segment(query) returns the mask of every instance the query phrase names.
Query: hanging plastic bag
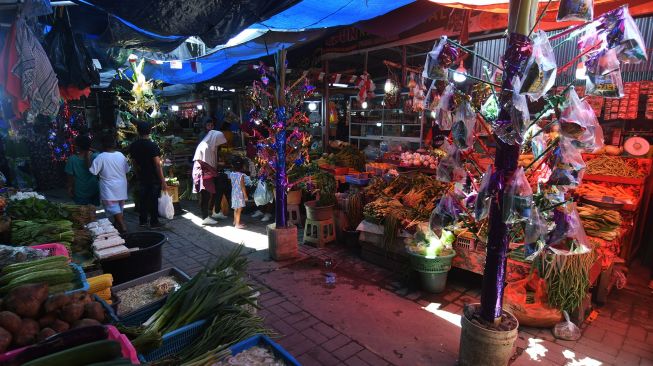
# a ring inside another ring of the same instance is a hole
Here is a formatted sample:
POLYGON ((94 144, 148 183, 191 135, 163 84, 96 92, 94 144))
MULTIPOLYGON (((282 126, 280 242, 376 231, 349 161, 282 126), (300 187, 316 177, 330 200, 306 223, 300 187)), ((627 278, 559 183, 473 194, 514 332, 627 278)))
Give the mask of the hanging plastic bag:
POLYGON ((486 120, 490 122, 495 122, 498 117, 499 110, 498 103, 497 99, 495 95, 491 95, 485 102, 481 107, 481 112, 486 120))
POLYGON ((567 311, 563 311, 564 318, 565 320, 555 325, 552 331, 554 337, 560 339, 570 341, 575 341, 581 338, 581 331, 574 323, 570 321, 569 315, 567 311))
POLYGON ((454 122, 451 128, 454 143, 459 149, 464 150, 473 147, 473 133, 476 121, 476 115, 469 103, 466 101, 461 103, 455 113, 454 122))
POLYGON ((159 216, 165 218, 169 220, 173 219, 174 217, 175 210, 173 205, 172 198, 167 192, 162 192, 158 200, 158 210, 159 216))
POLYGON ((512 224, 527 221, 531 216, 531 209, 533 205, 533 192, 527 179, 526 178, 523 167, 519 167, 513 174, 505 189, 503 197, 503 220, 505 223, 512 224))
POLYGON ((599 96, 607 98, 621 98, 624 96, 623 83, 620 70, 616 70, 605 75, 592 74, 588 72, 586 79, 586 95, 590 95, 599 96))
POLYGON ((44 48, 47 54, 53 69, 57 75, 58 82, 59 86, 72 87, 83 89, 100 83, 100 78, 98 70, 96 70, 92 60, 82 40, 75 36, 69 24, 69 20, 66 16, 60 18, 56 18, 53 29, 45 36, 44 43, 44 48))
POLYGON ((546 242, 555 253, 570 254, 579 254, 589 252, 591 247, 583 226, 583 223, 577 211, 575 203, 567 203, 553 210, 553 222, 555 225, 552 231, 548 234, 546 242))
POLYGON ((560 131, 562 135, 571 139, 579 139, 587 130, 587 126, 591 124, 591 119, 595 117, 594 112, 587 103, 583 104, 577 94, 574 88, 572 86, 567 95, 567 103, 564 109, 562 109, 560 119, 559 117, 560 131))
POLYGON ((559 6, 557 17, 557 21, 591 21, 593 18, 593 0, 561 0, 559 6))
POLYGON ((612 48, 616 49, 620 61, 629 64, 631 63, 636 64, 648 60, 646 49, 642 36, 634 20, 630 14, 627 7, 621 7, 608 14, 603 22, 607 24, 608 33, 607 38, 608 44, 608 48, 612 48))
POLYGON ((448 69, 458 57, 458 50, 448 44, 446 36, 442 36, 436 44, 435 42, 433 49, 427 55, 422 76, 426 78, 437 80, 447 80, 448 74, 448 69))
POLYGON ((557 72, 557 67, 554 53, 547 36, 545 32, 540 30, 536 35, 533 41, 533 48, 532 53, 526 65, 523 75, 523 82, 519 90, 521 94, 526 94, 533 102, 544 96, 553 85, 555 81, 557 72))
POLYGON ((436 172, 436 179, 441 182, 462 183, 464 182, 467 176, 466 172, 462 165, 460 161, 460 152, 454 147, 452 152, 448 154, 445 158, 440 161, 437 167, 436 172))
MULTIPOLYGON (((495 133, 504 143, 511 145, 519 144, 523 143, 526 130, 530 123, 530 117, 528 107, 527 97, 518 93, 512 93, 512 107, 510 110, 510 121, 496 121, 493 125, 495 133)), ((522 84, 519 77, 515 76, 513 80, 513 86, 515 90, 519 90, 522 84)))
POLYGON ((540 242, 544 242, 548 232, 547 227, 547 223, 543 215, 539 211, 539 209, 534 204, 531 208, 531 215, 528 220, 526 220, 524 228, 524 234, 525 254, 526 258, 531 256, 540 249, 538 243, 540 242))
POLYGON ((574 146, 571 140, 560 136, 559 145, 555 148, 551 160, 552 172, 547 183, 550 185, 555 185, 563 187, 575 187, 580 186, 586 166, 582 157, 581 151, 574 146))
POLYGON ((489 165, 481 180, 479 188, 474 206, 475 220, 480 221, 484 219, 488 216, 492 197, 490 190, 490 186, 491 178, 493 171, 492 165, 489 165))
POLYGON ((264 180, 258 180, 257 187, 254 193, 254 201, 257 206, 263 206, 272 202, 273 198, 273 194, 271 192, 268 188, 264 180))
POLYGON ((599 52, 595 52, 586 57, 584 62, 587 70, 587 73, 593 75, 606 75, 616 70, 620 70, 620 63, 617 57, 617 53, 615 49, 606 49, 599 52))
POLYGON ((430 217, 429 224, 430 229, 438 236, 442 236, 442 230, 452 225, 459 220, 459 217, 462 211, 462 205, 460 202, 465 196, 459 189, 453 189, 448 192, 441 198, 436 207, 432 212, 430 217))

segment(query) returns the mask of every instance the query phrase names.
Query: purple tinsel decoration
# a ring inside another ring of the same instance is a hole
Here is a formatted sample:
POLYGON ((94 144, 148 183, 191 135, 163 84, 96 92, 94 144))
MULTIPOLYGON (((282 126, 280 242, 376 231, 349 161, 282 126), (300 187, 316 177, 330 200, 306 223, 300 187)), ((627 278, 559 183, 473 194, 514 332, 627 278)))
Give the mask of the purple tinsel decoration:
POLYGON ((286 201, 288 182, 286 172, 286 112, 285 107, 280 107, 275 110, 277 122, 275 124, 279 129, 276 135, 275 147, 277 154, 275 168, 276 206, 275 204, 276 218, 276 227, 286 227, 287 223, 286 217, 287 199, 286 201))
MULTIPOLYGON (((503 221, 502 217, 505 180, 516 169, 520 146, 507 144, 500 139, 496 137, 497 145, 495 163, 496 172, 492 176, 490 187, 491 192, 497 192, 498 198, 491 201, 489 217, 489 227, 486 262, 484 270, 481 299, 481 315, 484 320, 491 322, 501 317, 504 286, 506 271, 507 251, 509 243, 508 227, 503 221)), ((532 51, 531 41, 527 36, 513 33, 510 36, 503 63, 504 69, 504 76, 500 98, 500 104, 499 121, 511 121, 512 79, 518 72, 521 66, 529 57, 532 51)))

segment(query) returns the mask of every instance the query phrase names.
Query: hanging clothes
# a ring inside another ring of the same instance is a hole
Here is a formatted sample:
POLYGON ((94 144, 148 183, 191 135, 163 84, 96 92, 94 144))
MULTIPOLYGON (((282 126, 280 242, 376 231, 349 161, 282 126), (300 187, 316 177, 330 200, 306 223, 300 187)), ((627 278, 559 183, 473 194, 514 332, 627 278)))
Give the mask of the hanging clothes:
POLYGON ((23 98, 22 91, 22 87, 20 75, 13 73, 13 69, 18 63, 18 53, 16 45, 16 23, 14 23, 7 34, 4 42, 4 46, 0 54, 0 83, 3 87, 6 95, 10 96, 12 100, 12 105, 13 113, 17 116, 22 115, 22 113, 29 109, 30 105, 28 100, 23 98))
POLYGON ((58 112, 59 108, 60 95, 58 87, 58 80, 53 70, 46 53, 36 38, 23 19, 18 19, 15 24, 16 28, 16 48, 18 52, 18 62, 11 71, 21 78, 22 94, 22 98, 28 100, 30 104, 30 111, 35 115, 40 114, 48 116, 56 116, 58 112))

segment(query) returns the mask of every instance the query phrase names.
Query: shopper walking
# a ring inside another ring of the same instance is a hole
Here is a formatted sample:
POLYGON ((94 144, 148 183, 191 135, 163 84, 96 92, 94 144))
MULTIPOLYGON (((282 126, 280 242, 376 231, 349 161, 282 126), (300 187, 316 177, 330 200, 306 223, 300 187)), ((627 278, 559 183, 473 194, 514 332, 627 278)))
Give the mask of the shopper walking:
POLYGON ((233 164, 233 170, 229 173, 229 177, 231 184, 231 206, 234 211, 234 221, 233 223, 236 228, 241 229, 245 228, 246 226, 240 222, 242 210, 246 206, 247 194, 245 180, 246 173, 243 173, 244 167, 244 163, 242 159, 234 159, 233 164))
POLYGON ((75 138, 74 145, 76 154, 69 157, 65 166, 65 172, 68 176, 68 191, 75 204, 82 205, 99 205, 99 185, 98 178, 90 173, 89 169, 93 160, 98 156, 98 153, 92 152, 90 148, 91 144, 91 140, 88 136, 80 135, 75 138))
POLYGON ((139 184, 138 188, 139 196, 139 224, 142 228, 149 224, 150 228, 155 229, 162 228, 164 225, 159 222, 158 215, 158 199, 163 191, 167 191, 167 187, 164 176, 161 158, 161 152, 157 144, 150 139, 151 127, 149 123, 142 121, 136 121, 139 138, 130 145, 129 150, 129 154, 134 165, 137 178, 139 184))
POLYGON ((218 147, 226 142, 223 133, 211 129, 197 147, 193 159, 194 162, 192 174, 193 182, 193 193, 199 193, 202 222, 203 225, 213 225, 218 223, 209 216, 213 209, 215 203, 216 185, 216 179, 218 176, 217 164, 218 166, 218 147))
POLYGON ((127 179, 126 175, 130 169, 127 158, 121 152, 115 151, 116 145, 116 138, 112 135, 107 135, 102 138, 103 152, 94 159, 89 170, 94 175, 99 177, 100 198, 105 210, 105 214, 114 219, 116 228, 121 233, 127 232, 127 227, 123 217, 124 203, 128 199, 127 183, 127 179))

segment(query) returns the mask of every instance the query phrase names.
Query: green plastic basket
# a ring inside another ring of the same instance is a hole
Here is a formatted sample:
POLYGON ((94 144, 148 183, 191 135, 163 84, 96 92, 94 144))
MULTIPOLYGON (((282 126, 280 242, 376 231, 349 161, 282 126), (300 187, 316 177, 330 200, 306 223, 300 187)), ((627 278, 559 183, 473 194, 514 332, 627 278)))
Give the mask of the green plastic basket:
POLYGON ((407 251, 410 256, 410 261, 413 268, 415 270, 418 272, 427 273, 440 273, 447 272, 450 270, 453 257, 457 254, 454 250, 450 255, 444 256, 440 256, 433 258, 427 258, 424 256, 407 251))

